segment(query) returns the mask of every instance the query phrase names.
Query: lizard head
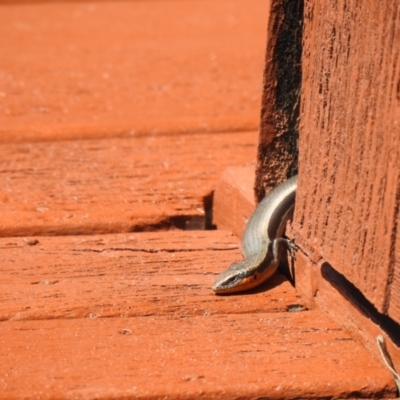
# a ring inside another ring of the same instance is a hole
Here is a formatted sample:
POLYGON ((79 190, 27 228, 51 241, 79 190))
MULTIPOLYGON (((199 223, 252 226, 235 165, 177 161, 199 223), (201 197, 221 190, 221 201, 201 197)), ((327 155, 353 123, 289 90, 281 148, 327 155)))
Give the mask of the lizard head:
POLYGON ((244 289, 237 288, 241 286, 241 281, 243 280, 244 276, 243 272, 240 267, 242 262, 235 262, 225 271, 220 274, 212 286, 212 290, 217 294, 231 293, 236 292, 243 290, 244 289))
POLYGON ((212 286, 212 290, 217 294, 227 294, 240 292, 248 290, 258 286, 263 282, 271 277, 275 272, 278 266, 278 262, 269 260, 269 262, 258 265, 258 263, 253 265, 252 259, 248 258, 240 262, 235 262, 231 264, 229 268, 220 274, 212 286))

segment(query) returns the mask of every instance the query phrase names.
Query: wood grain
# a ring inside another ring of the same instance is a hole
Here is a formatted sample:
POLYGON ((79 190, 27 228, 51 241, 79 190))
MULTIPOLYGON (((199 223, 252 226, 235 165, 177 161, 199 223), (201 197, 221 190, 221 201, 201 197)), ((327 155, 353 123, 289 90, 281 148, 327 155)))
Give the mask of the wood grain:
POLYGON ((233 296, 215 296, 209 288, 217 273, 240 256, 237 239, 227 231, 172 231, 88 236, 9 238, 0 239, 0 277, 0 399, 37 398, 49 399, 71 397, 82 399, 138 398, 147 399, 163 397, 166 393, 173 398, 207 398, 258 397, 279 398, 335 396, 367 396, 392 397, 396 390, 390 374, 340 327, 318 311, 288 312, 290 305, 301 304, 292 286, 279 274, 256 291, 233 296))
POLYGON ((0 398, 10 400, 22 398, 31 399, 35 398, 118 399, 126 398, 153 399, 167 396, 177 399, 208 398, 222 399, 237 398, 247 399, 264 397, 274 399, 290 398, 353 397, 369 397, 387 398, 395 394, 394 384, 390 374, 377 363, 337 325, 319 313, 310 311, 297 313, 207 315, 184 318, 177 316, 158 316, 127 318, 91 318, 72 320, 19 321, 0 323, 0 398))
POLYGON ((56 2, 52 1, 15 2, 1 1, 0 26, 0 142, 54 140, 85 138, 129 137, 133 135, 164 134, 178 135, 182 133, 256 130, 258 126, 262 81, 263 59, 269 1, 251 0, 246 5, 240 0, 223 0, 207 3, 206 8, 201 2, 181 0, 171 2, 158 0, 149 2, 134 1, 98 2, 89 3, 77 1, 56 2))
POLYGON ((241 239, 248 220, 253 212, 256 206, 253 193, 253 189, 255 178, 255 165, 232 167, 226 168, 221 175, 221 178, 215 191, 213 199, 213 224, 219 229, 225 229, 231 231, 241 239))
POLYGON ((238 165, 251 161, 256 153, 256 131, 233 134, 196 134, 175 136, 142 137, 127 139, 92 140, 12 144, 0 144, 0 203, 2 210, 0 225, 0 236, 84 234, 134 231, 175 228, 185 229, 195 219, 205 219, 205 198, 212 193, 224 168, 228 165, 238 165), (205 148, 199 145, 200 141, 208 144, 205 148))
POLYGON ((400 5, 391 1, 369 2, 360 7, 358 1, 342 0, 335 3, 306 2, 304 26, 303 71, 303 90, 301 100, 300 175, 295 218, 297 230, 313 250, 356 286, 379 311, 400 322, 398 310, 400 298, 397 286, 393 285, 393 276, 398 276, 400 264, 394 249, 397 240, 400 197, 400 124, 399 80, 400 72, 400 5))
POLYGON ((22 238, 0 238, 0 320, 32 320, 101 317, 122 317, 164 315, 173 317, 184 316, 239 313, 279 312, 286 311, 289 305, 301 303, 293 287, 280 274, 250 295, 232 296, 215 296, 210 287, 218 274, 224 270, 234 261, 242 259, 237 238, 227 231, 172 231, 128 234, 30 238, 30 243, 22 238), (38 241, 35 245, 28 245, 33 242, 38 241))

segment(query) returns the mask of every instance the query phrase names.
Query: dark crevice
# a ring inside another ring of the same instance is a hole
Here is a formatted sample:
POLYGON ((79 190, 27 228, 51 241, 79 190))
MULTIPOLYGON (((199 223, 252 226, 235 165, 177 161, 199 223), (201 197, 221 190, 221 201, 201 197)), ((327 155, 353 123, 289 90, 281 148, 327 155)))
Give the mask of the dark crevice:
POLYGON ((208 230, 215 230, 217 225, 213 224, 213 213, 214 195, 214 191, 211 192, 203 197, 203 205, 205 213, 205 229, 208 230))
POLYGON ((293 134, 298 134, 299 100, 299 92, 301 87, 302 71, 301 67, 302 45, 303 1, 294 2, 290 0, 283 1, 284 17, 276 42, 275 53, 277 64, 277 69, 276 106, 284 115, 287 120, 287 125, 286 129, 293 134))
POLYGON ((302 45, 304 1, 279 0, 281 1, 273 1, 272 10, 269 24, 275 28, 270 30, 271 35, 267 49, 266 63, 264 77, 264 92, 262 101, 260 143, 258 151, 258 162, 256 178, 256 196, 259 201, 264 197, 266 189, 276 186, 284 171, 287 178, 296 174, 298 169, 298 145, 302 72, 302 45), (276 82, 275 86, 271 88, 271 82, 276 82), (273 132, 273 141, 266 138, 271 138, 273 132))
POLYGON ((133 225, 130 230, 132 232, 145 232, 162 231, 174 229, 185 230, 204 230, 204 216, 189 216, 180 215, 178 216, 174 216, 168 217, 162 220, 155 223, 137 224, 133 225))
POLYGON ((73 250, 74 253, 91 252, 97 253, 112 252, 110 251, 119 252, 140 252, 153 254, 156 253, 187 253, 191 252, 212 251, 217 251, 215 252, 221 251, 225 252, 228 251, 236 251, 237 249, 236 247, 232 248, 203 247, 197 248, 188 249, 174 248, 170 249, 166 248, 149 248, 119 247, 111 248, 112 248, 93 249, 95 248, 77 249, 73 250))
POLYGON ((359 310, 362 314, 368 318, 382 329, 399 348, 400 346, 400 324, 396 322, 391 318, 384 314, 378 311, 370 301, 366 299, 362 292, 341 274, 334 269, 330 264, 325 262, 321 267, 321 273, 324 279, 326 279, 333 287, 359 310))

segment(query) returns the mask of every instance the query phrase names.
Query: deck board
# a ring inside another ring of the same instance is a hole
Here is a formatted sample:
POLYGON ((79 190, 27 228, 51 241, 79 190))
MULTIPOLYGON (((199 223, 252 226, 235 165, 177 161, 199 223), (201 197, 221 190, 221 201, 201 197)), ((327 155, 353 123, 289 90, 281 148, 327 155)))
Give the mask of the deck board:
POLYGON ((269 1, 251 0, 246 4, 239 0, 225 0, 200 2, 183 0, 167 1, 95 1, 91 2, 69 1, 23 1, 0 2, 0 142, 54 140, 85 138, 126 137, 133 135, 164 134, 179 135, 183 133, 255 130, 258 128, 266 31, 269 1))
POLYGON ((285 312, 288 306, 300 302, 293 287, 281 274, 250 295, 234 296, 215 296, 210 287, 217 274, 223 271, 231 262, 241 259, 238 239, 227 231, 173 231, 163 232, 106 235, 54 237, 39 237, 36 245, 30 246, 21 238, 0 238, 0 320, 23 320, 101 317, 128 317, 154 315, 180 316, 239 313, 285 312))
POLYGON ((351 395, 388 397, 395 392, 392 376, 340 327, 319 311, 288 312, 290 305, 301 303, 294 288, 279 274, 255 292, 229 296, 215 296, 210 288, 213 278, 231 262, 240 258, 238 240, 229 231, 172 231, 106 235, 51 237, 0 239, 0 320, 0 399, 35 398, 50 399, 71 397, 85 399, 159 398, 167 395, 173 398, 250 398, 259 397, 278 398, 338 396, 347 397, 351 395))
POLYGON ((9 400, 24 398, 54 399, 58 398, 97 399, 151 399, 167 397, 177 399, 202 398, 228 399, 235 398, 247 399, 264 397, 273 399, 337 397, 386 397, 394 393, 391 376, 358 344, 334 323, 317 311, 295 313, 270 313, 249 315, 237 314, 192 316, 186 319, 179 316, 156 316, 129 318, 94 318, 68 320, 24 321, 8 321, 0 324, 0 398, 9 400))
POLYGON ((83 234, 167 229, 173 227, 183 228, 194 219, 205 217, 205 198, 211 195, 216 186, 224 168, 228 165, 238 165, 249 162, 255 158, 257 133, 253 131, 230 134, 196 134, 175 136, 148 137, 32 143, 20 143, 0 144, 0 201, 2 212, 0 224, 0 236, 83 234))

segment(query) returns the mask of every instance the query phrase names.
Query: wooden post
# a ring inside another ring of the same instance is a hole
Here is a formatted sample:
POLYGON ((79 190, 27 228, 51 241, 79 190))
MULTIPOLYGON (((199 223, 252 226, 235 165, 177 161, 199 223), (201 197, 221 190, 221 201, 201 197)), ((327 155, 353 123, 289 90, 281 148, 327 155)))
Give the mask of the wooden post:
POLYGON ((310 302, 321 307, 365 341, 372 352, 377 355, 374 337, 382 331, 389 340, 389 347, 396 366, 400 368, 400 215, 400 3, 387 0, 358 2, 351 0, 340 0, 336 2, 321 2, 307 0, 304 9, 304 18, 299 147, 299 182, 293 233, 301 249, 297 264, 296 283, 299 290, 310 302))

